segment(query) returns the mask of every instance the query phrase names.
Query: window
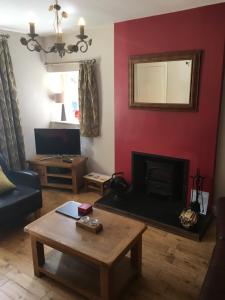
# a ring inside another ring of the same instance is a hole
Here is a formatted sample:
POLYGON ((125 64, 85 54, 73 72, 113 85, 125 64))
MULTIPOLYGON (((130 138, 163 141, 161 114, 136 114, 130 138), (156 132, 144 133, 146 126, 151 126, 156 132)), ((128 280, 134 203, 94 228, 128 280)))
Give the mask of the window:
POLYGON ((50 96, 53 100, 51 115, 51 121, 61 121, 61 115, 63 106, 64 104, 66 118, 66 122, 71 123, 79 124, 79 110, 78 93, 78 89, 79 71, 69 71, 65 72, 48 72, 48 84, 50 96), (57 103, 56 99, 54 102, 54 94, 63 95, 58 102, 62 103, 57 103))

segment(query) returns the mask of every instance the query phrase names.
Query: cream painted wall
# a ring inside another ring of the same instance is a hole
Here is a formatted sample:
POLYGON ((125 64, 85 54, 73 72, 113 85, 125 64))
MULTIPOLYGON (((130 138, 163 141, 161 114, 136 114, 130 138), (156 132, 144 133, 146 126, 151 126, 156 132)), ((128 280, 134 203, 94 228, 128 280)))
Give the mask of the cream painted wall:
MULTIPOLYGON (((86 53, 67 54, 62 59, 56 54, 47 54, 45 57, 45 61, 49 63, 75 61, 79 60, 96 58, 97 62, 97 77, 99 89, 100 103, 101 127, 101 135, 96 138, 82 138, 81 141, 82 153, 88 157, 88 169, 98 172, 102 172, 108 174, 112 174, 114 171, 114 31, 113 24, 109 26, 99 27, 95 29, 88 30, 87 34, 93 39, 93 44, 86 53)), ((76 42, 75 34, 69 34, 64 37, 65 42, 69 44, 76 42)), ((53 38, 49 37, 45 39, 46 48, 54 42, 53 38)))
POLYGON ((51 104, 47 96, 44 82, 45 80, 46 71, 38 53, 30 52, 20 44, 20 40, 21 34, 12 32, 6 32, 11 36, 8 40, 9 47, 12 60, 15 78, 16 80, 20 113, 25 145, 26 158, 29 158, 35 154, 34 128, 39 127, 47 127, 50 119, 50 110, 49 108, 51 104))

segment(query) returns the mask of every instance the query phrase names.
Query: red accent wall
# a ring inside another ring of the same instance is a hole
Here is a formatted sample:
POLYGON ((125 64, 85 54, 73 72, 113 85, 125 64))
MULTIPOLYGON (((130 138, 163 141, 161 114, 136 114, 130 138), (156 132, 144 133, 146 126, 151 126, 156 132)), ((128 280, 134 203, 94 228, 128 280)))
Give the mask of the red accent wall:
MULTIPOLYGON (((126 179, 131 180, 131 151, 135 151, 176 157, 190 160, 190 166, 189 175, 193 175, 199 167, 201 174, 207 178, 204 189, 212 194, 218 124, 223 74, 224 47, 225 35, 225 3, 168 14, 116 23, 114 28, 115 50, 115 165, 116 171, 124 171, 126 179), (128 108, 128 55, 133 55, 184 50, 192 49, 199 49, 203 50, 200 75, 199 100, 199 112, 167 112, 128 108)), ((189 193, 191 186, 191 179, 189 185, 189 193)))

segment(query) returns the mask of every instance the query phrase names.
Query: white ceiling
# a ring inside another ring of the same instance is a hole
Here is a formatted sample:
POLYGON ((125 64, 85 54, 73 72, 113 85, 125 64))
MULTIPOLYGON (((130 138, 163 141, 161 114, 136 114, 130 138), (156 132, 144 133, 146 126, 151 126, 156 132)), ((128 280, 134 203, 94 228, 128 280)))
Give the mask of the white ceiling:
MULTIPOLYGON (((93 27, 117 22, 132 19, 155 15, 177 11, 212 4, 225 2, 225 1, 207 0, 126 0, 59 0, 59 4, 63 7, 61 8, 69 13, 69 18, 63 21, 63 31, 73 32, 77 31, 76 25, 79 17, 83 16, 86 21, 87 27, 93 27)), ((35 20, 37 32, 43 35, 53 33, 53 13, 48 11, 48 6, 54 3, 54 0, 0 0, 0 29, 5 30, 27 33, 28 29, 28 22, 31 21, 31 18, 35 20)))

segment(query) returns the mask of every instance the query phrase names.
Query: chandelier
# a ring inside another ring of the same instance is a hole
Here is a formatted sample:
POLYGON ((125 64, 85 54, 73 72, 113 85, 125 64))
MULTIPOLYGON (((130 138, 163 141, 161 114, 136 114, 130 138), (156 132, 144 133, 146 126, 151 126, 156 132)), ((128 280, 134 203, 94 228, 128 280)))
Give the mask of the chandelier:
POLYGON ((54 2, 56 3, 49 6, 49 11, 54 13, 54 27, 56 34, 56 41, 53 46, 49 47, 49 49, 44 49, 37 39, 38 35, 35 31, 35 23, 31 22, 29 24, 30 27, 29 38, 27 39, 23 37, 20 40, 21 44, 25 46, 30 51, 34 51, 39 52, 43 51, 45 53, 58 53, 61 58, 67 53, 71 53, 80 51, 84 53, 88 50, 88 46, 91 46, 92 42, 92 39, 88 39, 88 36, 84 34, 84 30, 85 22, 83 18, 80 18, 78 24, 80 28, 80 33, 76 36, 78 40, 76 44, 72 44, 67 46, 65 42, 63 42, 62 32, 62 28, 61 24, 63 19, 68 17, 67 12, 61 11, 61 7, 58 3, 58 0, 54 2))

